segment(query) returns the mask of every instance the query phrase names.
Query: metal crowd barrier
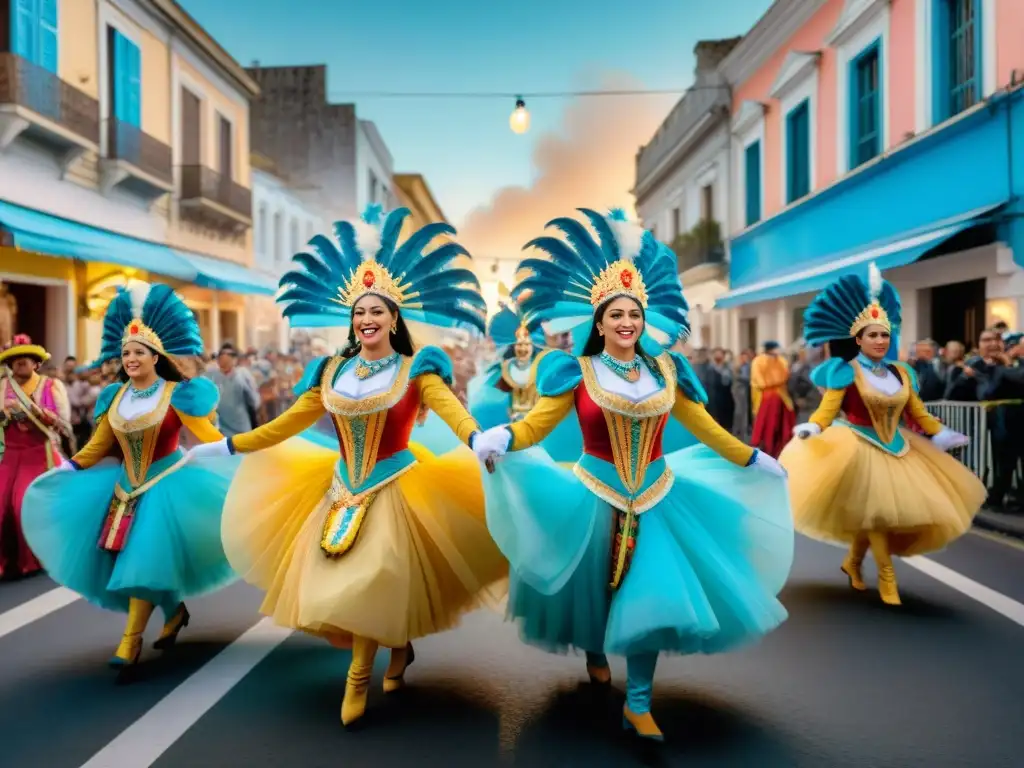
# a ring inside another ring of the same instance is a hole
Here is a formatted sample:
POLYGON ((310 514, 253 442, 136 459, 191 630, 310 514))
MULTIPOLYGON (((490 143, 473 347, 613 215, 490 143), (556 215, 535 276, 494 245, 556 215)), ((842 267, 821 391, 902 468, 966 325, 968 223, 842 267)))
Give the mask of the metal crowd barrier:
MULTIPOLYGON (((968 445, 952 453, 975 473, 987 485, 991 485, 994 474, 993 453, 987 421, 987 413, 991 408, 1002 405, 1021 405, 1024 401, 1020 400, 1012 400, 977 402, 943 401, 925 402, 929 412, 951 429, 966 435, 971 440, 968 445)), ((1019 468, 1013 479, 1013 488, 1019 487, 1022 479, 1019 468)))

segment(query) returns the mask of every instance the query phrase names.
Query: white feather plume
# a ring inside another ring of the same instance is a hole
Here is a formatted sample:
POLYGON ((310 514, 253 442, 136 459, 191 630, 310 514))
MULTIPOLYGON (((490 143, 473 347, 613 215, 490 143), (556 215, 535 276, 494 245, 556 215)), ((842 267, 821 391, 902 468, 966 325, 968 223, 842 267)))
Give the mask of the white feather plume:
POLYGON ((880 271, 875 263, 871 261, 869 268, 868 282, 870 299, 874 301, 878 299, 881 293, 883 285, 883 279, 880 271))
POLYGON ((125 284, 131 298, 132 312, 134 318, 142 318, 143 308, 151 286, 145 282, 137 280, 130 280, 125 284))
POLYGON ((380 228, 361 220, 356 220, 353 224, 356 235, 356 243, 364 261, 369 261, 374 260, 381 247, 381 233, 380 228))
POLYGON ((644 229, 632 222, 612 219, 610 223, 619 246, 621 258, 632 261, 638 256, 642 248, 644 229))

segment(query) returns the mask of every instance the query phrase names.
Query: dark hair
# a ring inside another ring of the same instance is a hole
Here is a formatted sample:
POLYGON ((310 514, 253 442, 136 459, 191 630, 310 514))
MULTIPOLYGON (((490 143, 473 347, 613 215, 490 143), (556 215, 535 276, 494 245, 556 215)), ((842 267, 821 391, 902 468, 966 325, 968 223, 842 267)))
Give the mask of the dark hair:
MULTIPOLYGON (((155 373, 161 378, 168 381, 179 382, 186 378, 177 367, 167 356, 154 350, 147 345, 143 345, 153 354, 157 356, 157 360, 155 366, 155 373)), ((122 365, 118 372, 118 379, 122 382, 127 382, 130 378, 122 365)))
MULTIPOLYGON (((604 316, 612 302, 619 298, 628 298, 635 303, 640 310, 645 328, 646 328, 646 314, 639 302, 629 296, 614 296, 598 306, 595 311, 589 335, 583 349, 582 356, 586 357, 598 355, 605 350, 605 344, 603 338, 598 331, 597 324, 604 316)), ((651 371, 656 372, 660 370, 653 357, 643 350, 638 336, 635 346, 635 350, 651 371)))
MULTIPOLYGON (((397 305, 387 298, 378 296, 388 309, 396 318, 396 328, 395 333, 391 335, 391 345, 394 350, 404 356, 409 357, 414 354, 414 347, 410 333, 397 305)), ((346 346, 340 353, 342 358, 348 359, 356 356, 361 351, 361 343, 356 336, 353 323, 351 322, 346 346)))
POLYGON ((861 339, 868 328, 864 327, 853 337, 848 337, 843 339, 833 340, 827 343, 828 350, 831 357, 838 357, 842 359, 846 362, 853 360, 860 352, 860 348, 856 341, 861 339))
MULTIPOLYGON (((516 357, 516 348, 518 345, 518 341, 517 343, 509 344, 502 355, 502 360, 508 360, 516 357)), ((531 355, 535 355, 538 350, 537 346, 531 341, 531 355)))

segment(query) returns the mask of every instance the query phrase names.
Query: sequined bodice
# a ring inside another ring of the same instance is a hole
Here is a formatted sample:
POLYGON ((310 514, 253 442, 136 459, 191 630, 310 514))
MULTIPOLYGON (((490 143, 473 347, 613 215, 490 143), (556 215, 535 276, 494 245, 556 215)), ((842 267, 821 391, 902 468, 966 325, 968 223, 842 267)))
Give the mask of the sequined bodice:
POLYGON ((524 417, 534 406, 538 399, 538 394, 535 379, 535 367, 531 365, 526 369, 515 370, 515 360, 507 360, 502 363, 500 380, 510 393, 510 420, 518 420, 524 417))
POLYGON ((869 422, 883 443, 890 443, 895 437, 900 425, 902 415, 910 397, 910 384, 906 377, 900 377, 900 387, 892 394, 887 394, 869 383, 866 378, 870 374, 855 360, 850 362, 855 374, 854 385, 844 398, 843 409, 851 423, 869 422))
POLYGON ((151 466, 177 449, 182 424, 175 410, 169 406, 176 383, 167 381, 155 398, 155 404, 152 408, 128 417, 122 415, 121 401, 128 396, 129 385, 125 384, 114 397, 106 416, 121 451, 128 480, 135 488, 146 481, 151 466))

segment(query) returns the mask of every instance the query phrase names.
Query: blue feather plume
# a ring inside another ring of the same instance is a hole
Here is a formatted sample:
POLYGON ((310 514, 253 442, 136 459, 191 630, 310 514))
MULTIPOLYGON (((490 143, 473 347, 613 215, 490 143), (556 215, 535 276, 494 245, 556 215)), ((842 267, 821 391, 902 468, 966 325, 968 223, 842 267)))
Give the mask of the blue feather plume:
MULTIPOLYGON (((809 344, 817 346, 827 342, 849 338, 851 327, 858 316, 873 301, 868 281, 857 275, 844 275, 829 285, 815 297, 804 313, 804 339, 809 344)), ((901 303, 897 292, 888 281, 883 281, 878 297, 879 304, 885 311, 892 326, 891 334, 894 339, 898 335, 901 324, 901 303)))
MULTIPOLYGON (((160 338, 164 351, 169 355, 180 357, 203 355, 204 347, 200 330, 193 313, 170 286, 163 284, 148 285, 142 305, 141 317, 137 317, 133 303, 133 290, 120 286, 105 313, 101 335, 101 352, 94 364, 98 365, 109 360, 120 358, 123 335, 129 324, 138 318, 160 338)), ((140 292, 146 288, 144 284, 136 283, 136 289, 140 292)))

